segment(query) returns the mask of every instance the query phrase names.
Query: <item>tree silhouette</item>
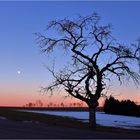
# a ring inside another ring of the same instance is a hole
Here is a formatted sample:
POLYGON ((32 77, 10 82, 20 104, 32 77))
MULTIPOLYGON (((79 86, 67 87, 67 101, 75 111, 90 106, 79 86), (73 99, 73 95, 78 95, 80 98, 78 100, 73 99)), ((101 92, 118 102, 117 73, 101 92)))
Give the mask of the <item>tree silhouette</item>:
POLYGON ((49 104, 49 107, 53 107, 53 103, 51 101, 49 104))
POLYGON ((132 101, 128 100, 124 100, 120 101, 115 99, 114 97, 110 97, 108 100, 107 98, 104 105, 104 109, 103 109, 105 113, 112 114, 118 114, 123 115, 136 116, 140 117, 140 109, 138 105, 137 105, 132 101))
POLYGON ((137 40, 137 42, 128 46, 119 43, 112 37, 111 32, 111 26, 109 25, 102 26, 99 22, 101 18, 95 13, 92 14, 84 17, 80 16, 73 20, 67 18, 60 20, 56 20, 50 21, 47 27, 47 31, 48 30, 52 29, 56 31, 53 37, 45 36, 41 33, 37 33, 38 44, 42 52, 49 54, 55 50, 55 48, 62 48, 70 52, 69 55, 71 55, 71 65, 66 67, 57 72, 52 68, 48 68, 48 69, 54 77, 54 81, 48 86, 41 89, 46 92, 51 91, 62 86, 68 94, 74 97, 83 101, 88 105, 89 109, 89 124, 90 128, 96 128, 96 117, 95 110, 98 105, 98 101, 100 97, 104 95, 104 90, 108 85, 108 80, 116 78, 120 83, 123 83, 123 78, 132 79, 136 85, 139 83, 140 76, 138 74, 136 67, 139 64, 140 60, 139 54, 140 50, 140 40, 137 40))
POLYGON ((77 106, 76 105, 75 101, 73 104, 73 107, 77 106))
POLYGON ((42 101, 40 100, 36 100, 35 105, 35 106, 40 107, 44 106, 43 105, 42 101))
POLYGON ((62 101, 60 105, 62 107, 64 107, 64 103, 62 101))

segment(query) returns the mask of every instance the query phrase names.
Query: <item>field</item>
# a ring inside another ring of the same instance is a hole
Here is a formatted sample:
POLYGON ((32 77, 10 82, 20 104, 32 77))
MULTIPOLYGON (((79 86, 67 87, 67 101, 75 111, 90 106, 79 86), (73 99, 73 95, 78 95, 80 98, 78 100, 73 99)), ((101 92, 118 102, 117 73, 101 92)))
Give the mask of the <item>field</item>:
MULTIPOLYGON (((74 137, 73 135, 73 138, 79 138, 83 137, 80 131, 87 133, 91 133, 91 130, 89 130, 87 122, 82 122, 74 118, 70 118, 62 116, 48 115, 40 114, 31 112, 27 112, 15 111, 21 109, 23 110, 28 108, 24 108, 6 107, 1 107, 0 110, 0 121, 4 121, 7 123, 8 121, 12 121, 14 124, 21 123, 25 125, 31 125, 30 127, 33 125, 37 125, 38 127, 47 126, 42 130, 38 131, 38 135, 34 133, 34 137, 27 137, 30 138, 56 138, 58 136, 52 134, 52 136, 48 137, 48 135, 43 137, 41 137, 41 133, 39 136, 40 131, 44 131, 44 135, 47 128, 47 132, 48 131, 52 131, 52 129, 64 129, 68 131, 67 133, 67 137, 65 138, 70 138, 70 131, 74 131, 72 130, 76 129, 75 131, 80 134, 74 137), (52 137, 55 136, 57 136, 56 137, 52 137)), ((102 126, 98 125, 96 131, 96 132, 101 133, 105 133, 106 138, 129 138, 140 138, 140 131, 138 130, 131 130, 118 128, 102 126), (119 136, 118 134, 119 132, 119 136)), ((100 134, 96 134, 96 137, 94 138, 102 138, 100 134)), ((15 128, 13 128, 13 124, 11 127, 11 132, 15 130, 17 129, 15 128)), ((86 108, 82 109, 75 108, 75 110, 80 110, 78 111, 86 110, 84 109, 86 108)), ((91 138, 94 136, 86 136, 85 134, 85 138, 91 138)), ((19 138, 23 138, 23 135, 19 135, 18 139, 19 138)), ((8 137, 1 137, 2 133, 0 133, 0 138, 6 138, 8 137)), ((57 138, 64 138, 61 133, 61 136, 57 138)), ((34 108, 34 110, 38 110, 41 108, 34 108)), ((34 131, 35 127, 33 127, 33 132, 37 131, 35 129, 34 131)), ((46 110, 46 108, 42 108, 42 110, 46 110)), ((64 111, 66 109, 60 109, 64 111)), ((24 134, 24 131, 22 131, 23 133, 21 134, 24 134)), ((71 109, 68 110, 72 110, 72 107, 71 109)), ((28 128, 29 127, 25 128, 28 129, 28 128)), ((5 130, 7 129, 6 127, 5 130)))

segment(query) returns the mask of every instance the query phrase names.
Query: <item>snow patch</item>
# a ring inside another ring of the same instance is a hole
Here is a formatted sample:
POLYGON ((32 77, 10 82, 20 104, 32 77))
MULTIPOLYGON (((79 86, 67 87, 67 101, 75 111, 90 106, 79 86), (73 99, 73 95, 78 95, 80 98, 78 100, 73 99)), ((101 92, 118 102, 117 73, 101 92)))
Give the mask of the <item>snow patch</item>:
MULTIPOLYGON (((96 112, 97 124, 104 126, 109 126, 128 129, 140 130, 140 118, 136 117, 126 116, 120 115, 116 115, 106 114, 103 112, 96 112)), ((83 112, 69 111, 43 111, 27 110, 18 110, 20 111, 31 112, 45 114, 55 115, 60 116, 64 116, 78 119, 84 122, 88 122, 88 116, 89 116, 88 112, 84 111, 83 112)))
POLYGON ((2 120, 6 120, 8 118, 0 116, 1 121, 2 120))

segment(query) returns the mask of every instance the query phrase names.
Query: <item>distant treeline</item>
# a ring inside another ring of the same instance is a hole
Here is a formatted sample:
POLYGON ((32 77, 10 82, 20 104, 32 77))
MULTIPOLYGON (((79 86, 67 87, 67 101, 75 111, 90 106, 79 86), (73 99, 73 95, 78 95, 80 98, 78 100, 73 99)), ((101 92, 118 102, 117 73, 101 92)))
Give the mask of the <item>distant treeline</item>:
POLYGON ((25 107, 43 107, 54 108, 61 107, 59 108, 70 107, 84 107, 86 106, 82 103, 84 102, 75 102, 67 104, 65 104, 62 102, 57 104, 54 102, 55 103, 51 102, 50 102, 45 105, 43 103, 41 100, 37 100, 34 102, 30 102, 25 105, 22 106, 25 107))
POLYGON ((140 105, 138 105, 134 102, 129 100, 124 100, 120 101, 115 99, 115 98, 111 96, 108 100, 107 98, 104 105, 103 111, 108 114, 115 114, 120 115, 135 116, 140 117, 140 105))

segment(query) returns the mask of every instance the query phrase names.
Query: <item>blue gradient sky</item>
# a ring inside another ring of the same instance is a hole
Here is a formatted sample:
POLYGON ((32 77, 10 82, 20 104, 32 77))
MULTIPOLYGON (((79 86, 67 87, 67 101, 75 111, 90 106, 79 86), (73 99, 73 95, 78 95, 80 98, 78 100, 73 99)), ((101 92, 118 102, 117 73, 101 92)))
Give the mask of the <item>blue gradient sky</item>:
MULTIPOLYGON (((44 32, 46 26, 49 20, 57 19, 67 17, 74 18, 78 14, 84 15, 88 15, 95 11, 102 17, 103 24, 107 23, 111 23, 113 26, 113 34, 120 42, 128 44, 135 41, 140 35, 140 2, 120 2, 122 1, 114 2, 96 2, 92 1, 86 2, 46 2, 40 2, 0 2, 0 105, 22 105, 29 102, 37 99, 41 99, 44 103, 50 102, 48 96, 43 96, 38 92, 41 86, 47 85, 50 81, 51 76, 49 75, 48 71, 44 68, 42 63, 50 64, 49 59, 40 53, 40 52, 35 41, 36 36, 33 34, 36 32, 44 32), (21 74, 17 74, 17 70, 21 70, 21 74)), ((133 94, 127 94, 121 95, 121 97, 139 100, 140 94, 140 90, 136 90, 132 89, 133 94)), ((58 101, 63 102, 62 95, 57 95, 62 98, 57 97, 58 101)), ((58 63, 64 61, 59 58, 58 63)), ((56 100, 56 97, 55 97, 50 100, 56 100)))

